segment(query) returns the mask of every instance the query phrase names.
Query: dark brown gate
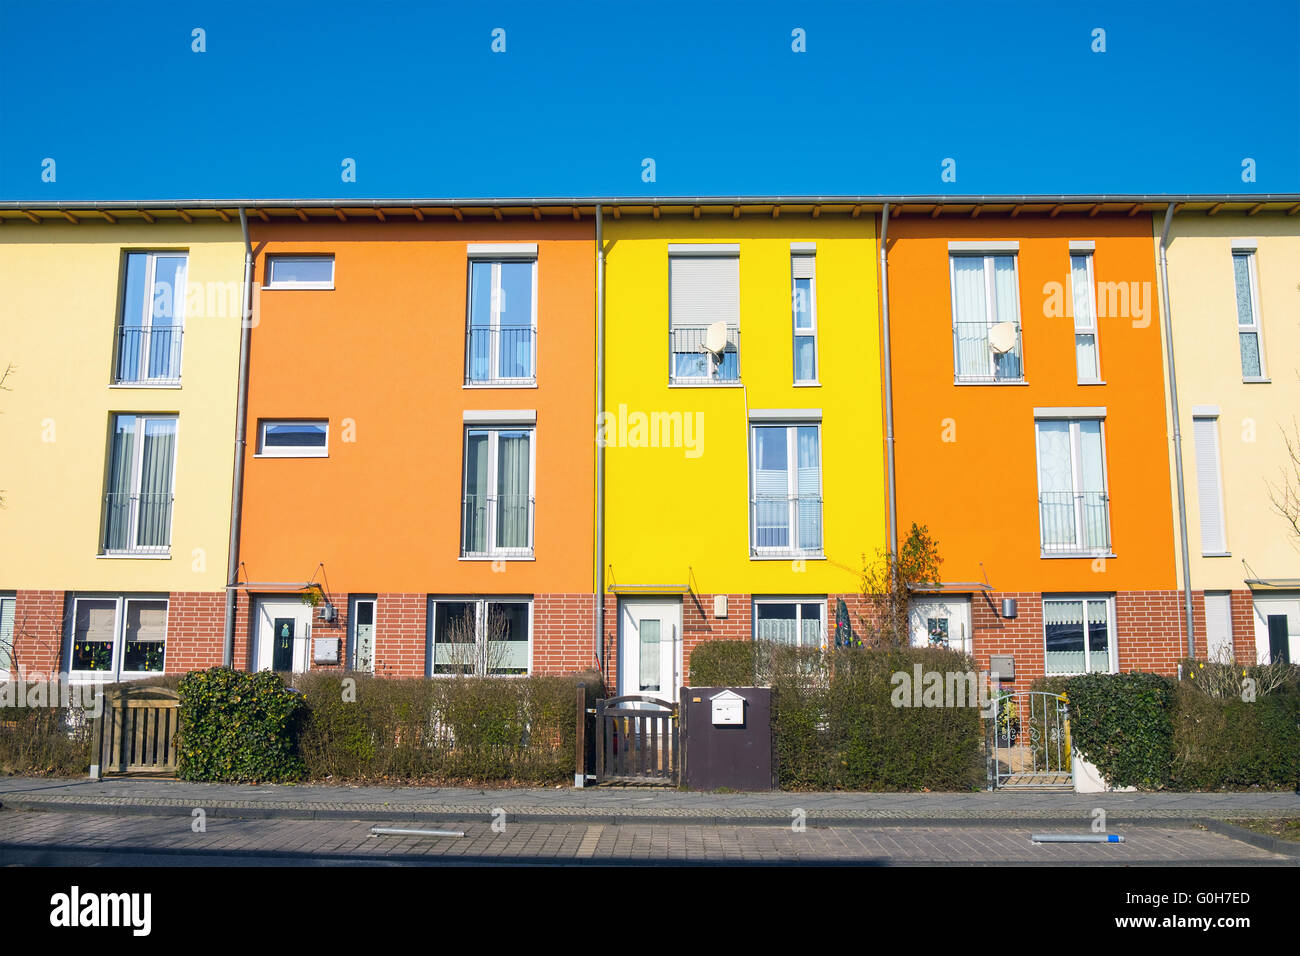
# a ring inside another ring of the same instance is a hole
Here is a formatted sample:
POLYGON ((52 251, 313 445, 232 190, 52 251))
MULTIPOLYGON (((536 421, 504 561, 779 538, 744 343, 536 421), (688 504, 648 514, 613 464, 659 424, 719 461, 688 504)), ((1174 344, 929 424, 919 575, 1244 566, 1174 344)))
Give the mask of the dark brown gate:
POLYGON ((596 701, 596 781, 600 783, 677 784, 679 769, 678 706, 675 702, 642 695, 628 695, 596 701))

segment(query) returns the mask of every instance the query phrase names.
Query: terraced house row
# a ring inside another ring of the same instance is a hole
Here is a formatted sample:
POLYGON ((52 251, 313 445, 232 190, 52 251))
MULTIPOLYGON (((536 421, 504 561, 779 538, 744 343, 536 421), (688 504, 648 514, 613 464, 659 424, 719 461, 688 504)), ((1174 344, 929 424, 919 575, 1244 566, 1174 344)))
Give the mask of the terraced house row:
POLYGON ((674 695, 701 640, 768 639, 813 646, 832 641, 837 607, 863 612, 862 558, 893 547, 914 523, 928 527, 943 554, 942 580, 912 594, 912 640, 963 648, 1017 686, 1044 674, 1173 669, 1183 656, 1300 660, 1300 552, 1286 509, 1300 387, 1300 196, 1191 197, 508 200, 494 201, 0 204, 0 448, 0 678, 61 674, 72 680, 122 679, 224 664, 253 669, 353 668, 390 676, 602 670, 619 692, 674 695))

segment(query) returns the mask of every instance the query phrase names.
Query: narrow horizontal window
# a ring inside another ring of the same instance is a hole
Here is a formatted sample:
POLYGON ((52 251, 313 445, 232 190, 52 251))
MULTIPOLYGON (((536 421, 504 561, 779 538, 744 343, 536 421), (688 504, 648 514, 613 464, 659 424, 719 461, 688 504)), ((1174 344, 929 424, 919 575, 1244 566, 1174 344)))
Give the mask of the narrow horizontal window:
POLYGON ((328 420, 294 420, 264 421, 260 422, 258 455, 272 457, 326 457, 328 450, 328 420))
POLYGON ((334 256, 270 256, 268 260, 267 288, 326 289, 332 289, 334 284, 334 256))

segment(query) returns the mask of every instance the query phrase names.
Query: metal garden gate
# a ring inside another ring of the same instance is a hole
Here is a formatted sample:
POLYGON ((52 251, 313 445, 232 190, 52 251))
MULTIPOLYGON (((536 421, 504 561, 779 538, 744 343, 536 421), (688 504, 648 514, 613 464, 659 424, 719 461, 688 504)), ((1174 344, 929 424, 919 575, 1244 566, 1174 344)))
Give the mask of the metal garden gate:
POLYGON ((992 715, 989 746, 989 782, 994 789, 1073 790, 1068 705, 1064 697, 1050 692, 1028 691, 1002 691, 992 694, 992 715))

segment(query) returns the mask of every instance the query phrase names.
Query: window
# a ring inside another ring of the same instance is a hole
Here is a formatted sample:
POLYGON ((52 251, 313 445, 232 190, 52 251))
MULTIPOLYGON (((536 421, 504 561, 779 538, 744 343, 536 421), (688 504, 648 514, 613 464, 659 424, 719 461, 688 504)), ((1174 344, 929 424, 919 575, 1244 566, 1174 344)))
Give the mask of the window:
POLYGON ((1097 336, 1096 294, 1093 272, 1093 258, 1091 253, 1072 251, 1070 258, 1077 378, 1078 384, 1097 384, 1101 383, 1097 336))
POLYGON ((500 385, 535 383, 536 318, 536 262, 531 260, 488 261, 475 259, 470 262, 469 321, 466 352, 466 383, 500 385))
POLYGON ((258 454, 264 457, 328 457, 328 420, 260 420, 259 427, 258 454))
POLYGON ((1219 448, 1217 415, 1199 415, 1194 412, 1193 418, 1202 556, 1227 556, 1227 549, 1219 448))
POLYGON ((431 626, 430 674, 447 674, 506 675, 527 674, 530 668, 531 652, 530 642, 532 606, 528 599, 466 598, 430 599, 429 619, 431 626))
POLYGON ((795 384, 816 384, 818 380, 815 266, 815 255, 803 253, 791 253, 792 291, 794 379, 795 384))
POLYGON ((1252 381, 1263 380, 1266 376, 1263 359, 1258 301, 1258 286, 1254 248, 1233 248, 1233 266, 1241 364, 1243 380, 1252 381))
POLYGON ((177 418, 121 414, 114 416, 108 467, 108 490, 105 497, 105 510, 103 552, 110 554, 168 554, 170 545, 177 424, 177 418))
POLYGON ((531 557, 533 552, 534 466, 534 429, 512 427, 487 428, 468 427, 466 431, 462 539, 462 556, 500 556, 531 557))
POLYGON ((334 289, 334 259, 333 255, 301 256, 276 256, 268 256, 266 289, 334 289))
POLYGON ((1108 552, 1110 547, 1108 503, 1102 420, 1098 419, 1052 419, 1036 421, 1041 545, 1043 554, 1073 554, 1084 555, 1108 552))
POLYGON ((752 450, 751 555, 820 555, 822 548, 822 512, 820 454, 820 426, 816 424, 752 426, 752 450))
POLYGON ((1045 671, 1047 675, 1074 674, 1098 672, 1111 673, 1117 671, 1116 652, 1113 636, 1113 601, 1110 597, 1044 598, 1043 613, 1045 636, 1045 671))
POLYGON ((163 672, 165 661, 168 603, 164 597, 75 597, 66 659, 69 677, 109 682, 127 678, 163 672))
POLYGON ((1224 663, 1231 663, 1235 660, 1232 628, 1230 592, 1213 592, 1207 591, 1204 597, 1207 643, 1206 655, 1208 660, 1224 663))
POLYGON ((955 381, 975 383, 1017 382, 1023 380, 1016 255, 1007 254, 950 254, 954 327, 955 381))
POLYGON ((783 644, 815 648, 825 647, 826 641, 826 602, 824 598, 808 599, 754 599, 753 636, 755 640, 771 641, 783 644))
POLYGON ((372 597, 363 597, 353 596, 350 601, 349 620, 351 635, 349 646, 349 666, 354 670, 373 673, 375 664, 375 647, 376 599, 372 597))
POLYGON ((2 594, 0 598, 0 680, 7 680, 12 666, 15 634, 15 594, 2 594))
POLYGON ((187 255, 182 252, 132 252, 126 254, 123 296, 117 339, 117 358, 114 380, 116 384, 147 385, 179 385, 181 374, 181 347, 186 291, 187 255))
POLYGON ((670 383, 703 385, 739 382, 739 269, 738 246, 670 247, 670 383))

